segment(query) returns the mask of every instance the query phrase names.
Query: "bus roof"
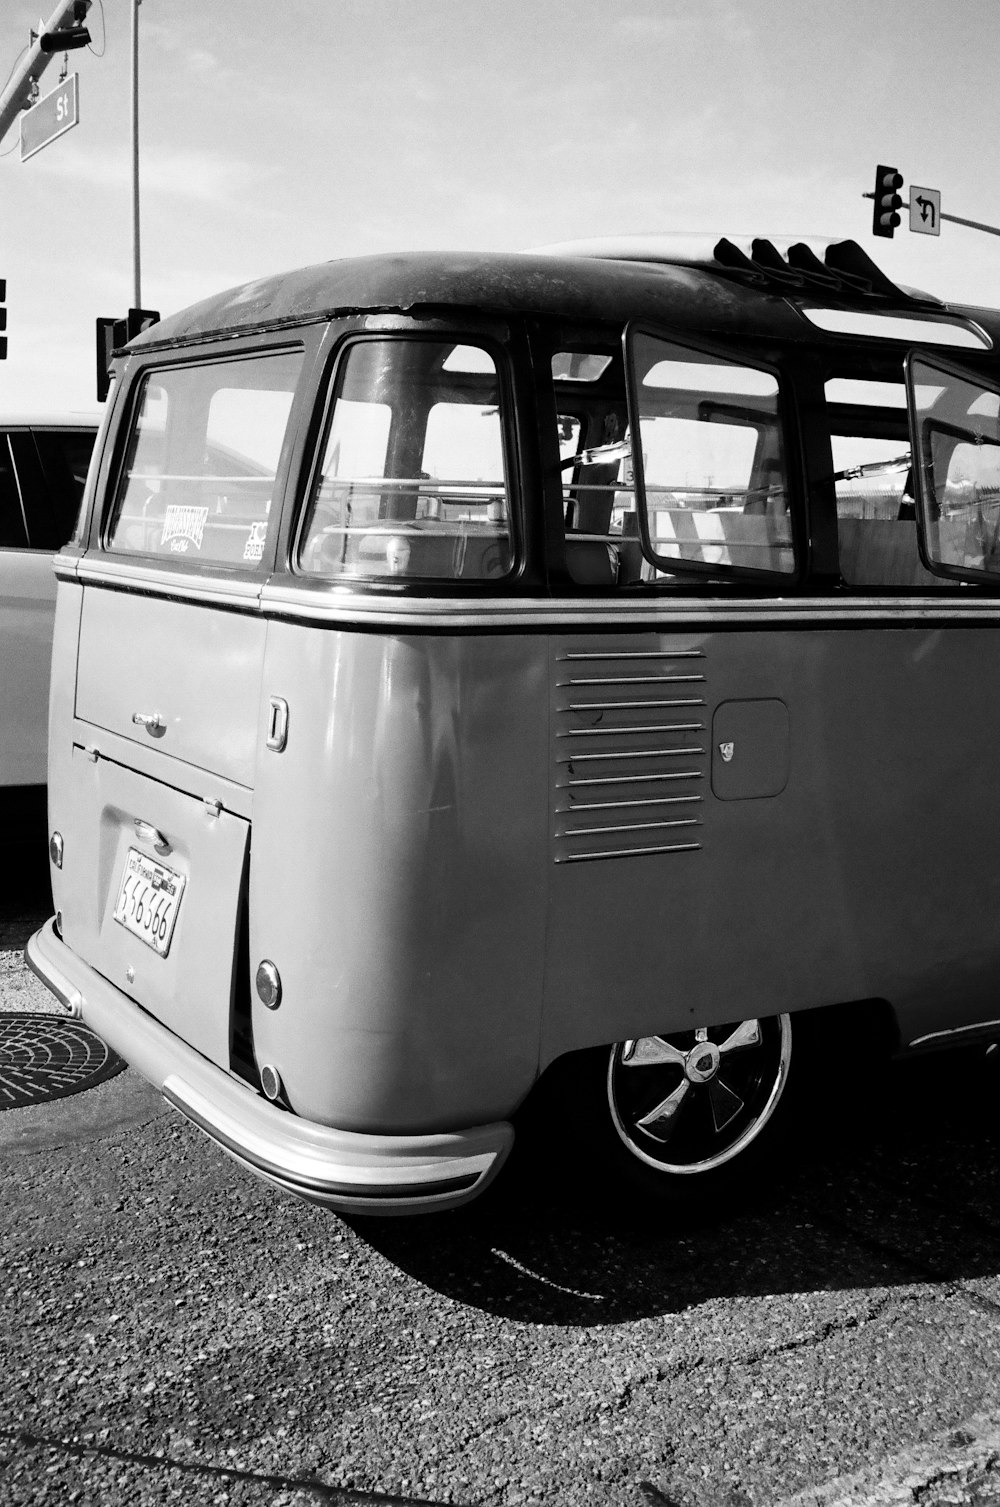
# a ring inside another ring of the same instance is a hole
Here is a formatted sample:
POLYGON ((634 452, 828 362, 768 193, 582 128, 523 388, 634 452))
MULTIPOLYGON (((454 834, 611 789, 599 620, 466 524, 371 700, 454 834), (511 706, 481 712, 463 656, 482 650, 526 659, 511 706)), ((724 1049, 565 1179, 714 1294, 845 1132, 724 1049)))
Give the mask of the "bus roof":
POLYGON ((318 321, 347 313, 436 311, 462 307, 501 317, 527 313, 588 322, 645 319, 699 330, 814 342, 827 338, 798 312, 802 307, 848 309, 948 321, 973 320, 1000 344, 1000 312, 946 304, 928 294, 894 285, 854 241, 816 242, 691 236, 647 236, 570 243, 529 252, 405 252, 341 259, 273 275, 219 293, 165 319, 134 339, 128 349, 149 349, 318 321))

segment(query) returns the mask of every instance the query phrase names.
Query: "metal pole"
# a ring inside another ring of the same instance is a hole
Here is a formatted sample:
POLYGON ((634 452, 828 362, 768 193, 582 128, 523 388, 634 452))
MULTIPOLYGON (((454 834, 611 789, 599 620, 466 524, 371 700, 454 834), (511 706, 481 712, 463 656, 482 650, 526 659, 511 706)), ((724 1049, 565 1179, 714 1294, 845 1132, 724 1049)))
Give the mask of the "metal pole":
POLYGON ((141 308, 140 239, 139 173, 139 153, 138 130, 139 121, 138 100, 138 7, 142 0, 132 0, 131 33, 131 147, 132 195, 133 284, 133 308, 141 308))
MULTIPOLYGON (((1000 236, 1000 227, 993 226, 986 223, 956 216, 941 211, 938 218, 942 221, 947 221, 992 234, 1000 236)), ((864 192, 861 197, 868 199, 874 199, 874 192, 864 192)), ((909 212, 909 202, 902 202, 900 208, 909 212)))
MULTIPOLYGON (((56 56, 42 51, 37 37, 31 44, 26 54, 16 66, 6 87, 0 95, 0 141, 4 137, 23 109, 27 108, 31 101, 31 85, 38 80, 56 56)), ((61 0, 42 28, 43 32, 57 31, 67 22, 71 21, 74 9, 74 0, 61 0)))
POLYGON ((1000 236, 1000 227, 992 226, 988 224, 967 219, 941 212, 939 218, 943 221, 945 220, 988 233, 1000 236))

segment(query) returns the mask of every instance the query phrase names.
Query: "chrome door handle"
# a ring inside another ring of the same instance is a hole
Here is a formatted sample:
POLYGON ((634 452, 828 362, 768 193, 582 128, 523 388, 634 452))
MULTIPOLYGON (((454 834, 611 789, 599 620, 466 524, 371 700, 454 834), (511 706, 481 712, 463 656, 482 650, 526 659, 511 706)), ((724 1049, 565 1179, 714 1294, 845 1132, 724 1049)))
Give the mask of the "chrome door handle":
POLYGON ((269 708, 268 729, 266 741, 266 747, 270 750, 278 752, 283 751, 287 743, 288 727, 288 705, 284 698, 272 696, 269 701, 269 708))
POLYGON ((166 731, 166 725, 162 720, 158 712, 147 714, 137 712, 132 715, 133 724, 144 727, 151 736, 160 737, 166 731))

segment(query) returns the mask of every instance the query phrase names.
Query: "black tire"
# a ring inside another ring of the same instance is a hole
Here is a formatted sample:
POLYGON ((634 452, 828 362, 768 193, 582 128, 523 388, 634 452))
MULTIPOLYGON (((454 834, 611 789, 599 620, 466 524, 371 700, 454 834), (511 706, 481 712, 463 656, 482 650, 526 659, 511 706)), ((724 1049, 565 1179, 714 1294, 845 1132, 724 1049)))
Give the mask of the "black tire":
POLYGON ((697 1210, 726 1208, 755 1194, 765 1174, 771 1184, 776 1162, 783 1162, 783 1136, 793 1111, 790 1093, 793 1025, 788 1014, 645 1038, 577 1054, 554 1065, 544 1115, 550 1177, 560 1163, 573 1185, 572 1194, 642 1209, 660 1203, 697 1210), (566 1132, 573 1129, 582 1154, 568 1163, 564 1157, 566 1132))

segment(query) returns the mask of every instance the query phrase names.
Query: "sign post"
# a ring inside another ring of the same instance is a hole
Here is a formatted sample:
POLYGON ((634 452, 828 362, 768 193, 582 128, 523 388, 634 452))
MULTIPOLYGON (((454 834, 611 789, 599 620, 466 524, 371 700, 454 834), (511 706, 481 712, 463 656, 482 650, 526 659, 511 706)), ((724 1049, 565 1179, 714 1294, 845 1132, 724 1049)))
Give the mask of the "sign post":
POLYGON ((20 157, 22 162, 79 123, 78 75, 73 73, 20 116, 20 157))

